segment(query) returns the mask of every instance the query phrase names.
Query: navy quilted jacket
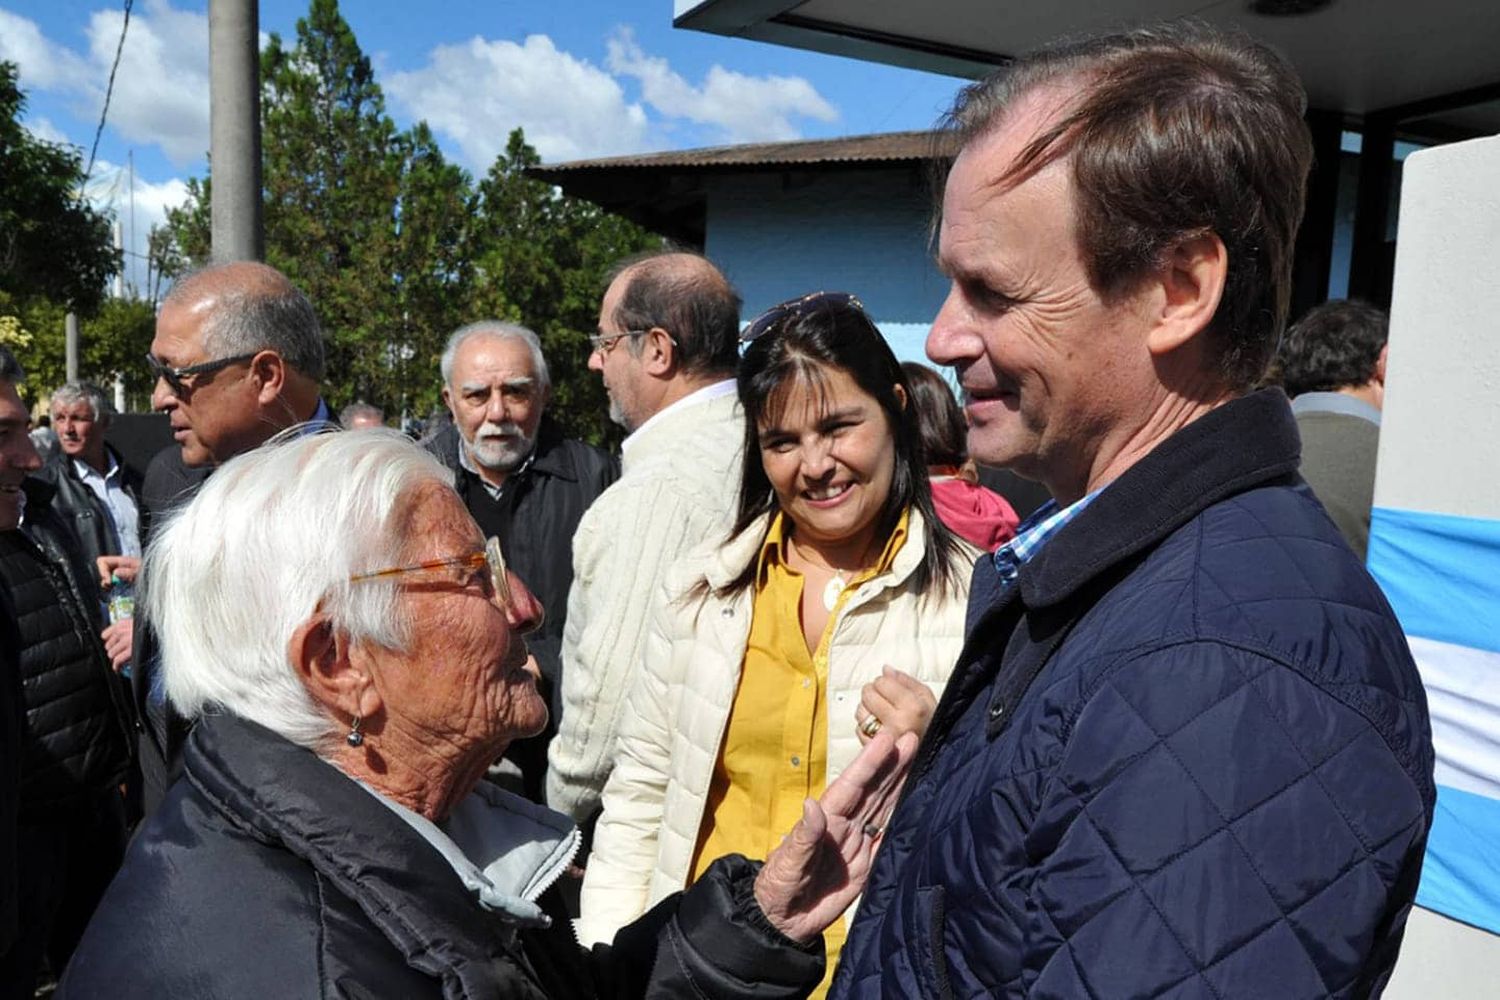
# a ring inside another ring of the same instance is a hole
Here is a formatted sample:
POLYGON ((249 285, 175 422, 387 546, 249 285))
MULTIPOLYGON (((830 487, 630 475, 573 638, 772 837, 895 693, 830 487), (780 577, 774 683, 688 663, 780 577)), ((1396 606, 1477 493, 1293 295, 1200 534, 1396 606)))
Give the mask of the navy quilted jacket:
POLYGON ((1284 395, 1271 390, 1229 403, 1186 427, 1125 473, 1023 567, 1016 585, 1003 590, 988 559, 976 571, 967 644, 924 742, 850 935, 833 992, 837 997, 1360 997, 1378 994, 1391 970, 1415 890, 1434 799, 1431 740, 1423 691, 1399 626, 1380 592, 1297 475, 1299 441, 1284 395))

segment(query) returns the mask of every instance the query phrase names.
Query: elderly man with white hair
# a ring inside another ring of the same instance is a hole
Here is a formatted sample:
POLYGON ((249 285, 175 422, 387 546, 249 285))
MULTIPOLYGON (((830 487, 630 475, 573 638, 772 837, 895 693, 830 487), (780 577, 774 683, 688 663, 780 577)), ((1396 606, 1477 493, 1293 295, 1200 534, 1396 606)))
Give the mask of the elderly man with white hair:
POLYGON ((734 855, 719 861, 700 884, 624 928, 610 945, 582 951, 552 892, 579 848, 579 834, 567 819, 481 780, 508 741, 540 730, 546 717, 522 636, 541 620, 542 610, 465 510, 441 465, 393 431, 361 431, 304 437, 258 449, 225 464, 150 546, 143 572, 143 599, 158 626, 167 694, 179 712, 197 721, 185 749, 183 774, 139 832, 60 986, 60 996, 165 997, 339 996, 588 998, 645 996, 790 997, 805 995, 822 973, 820 933, 858 894, 916 739, 880 736, 824 794, 763 866, 734 855))
POLYGON ((506 759, 520 773, 514 787, 536 802, 543 800, 548 744, 557 730, 551 720, 559 716, 554 699, 560 697, 561 645, 573 572, 572 540, 585 511, 618 476, 618 462, 601 449, 567 438, 545 412, 551 396, 550 374, 537 334, 521 325, 487 319, 464 326, 451 334, 441 358, 442 394, 454 420, 424 445, 452 471, 454 487, 486 537, 498 538, 507 561, 549 610, 547 620, 528 641, 541 670, 540 692, 552 707, 547 728, 535 737, 513 742, 506 759))

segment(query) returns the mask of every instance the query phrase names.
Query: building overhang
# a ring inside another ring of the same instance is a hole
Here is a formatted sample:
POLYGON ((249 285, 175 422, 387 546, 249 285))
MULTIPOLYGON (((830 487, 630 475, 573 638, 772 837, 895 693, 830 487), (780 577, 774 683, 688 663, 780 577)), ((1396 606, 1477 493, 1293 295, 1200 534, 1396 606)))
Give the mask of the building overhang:
POLYGON ((1096 33, 1120 26, 1193 16, 1220 26, 1241 30, 1273 46, 1293 62, 1304 80, 1311 106, 1358 120, 1373 113, 1407 120, 1463 108, 1464 131, 1500 131, 1500 18, 1491 4, 1462 0, 1223 0, 1205 5, 1187 0, 1133 0, 1103 4, 1087 0, 1056 0, 1048 4, 998 3, 993 0, 924 0, 920 5, 898 0, 674 0, 674 26, 959 76, 975 78, 1038 45, 1064 35, 1096 33), (1267 7, 1310 10, 1300 14, 1273 16, 1257 11, 1267 7))

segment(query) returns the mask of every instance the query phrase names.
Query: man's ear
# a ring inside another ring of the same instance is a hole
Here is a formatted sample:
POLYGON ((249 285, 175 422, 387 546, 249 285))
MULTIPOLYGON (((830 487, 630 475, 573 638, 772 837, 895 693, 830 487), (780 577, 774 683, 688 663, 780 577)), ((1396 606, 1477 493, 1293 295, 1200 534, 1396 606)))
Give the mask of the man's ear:
POLYGON ((443 403, 452 414, 453 411, 453 400, 451 388, 446 384, 442 387, 440 396, 443 403))
POLYGON ((1211 323, 1221 300, 1227 276, 1227 250, 1218 235, 1211 232, 1184 240, 1171 250, 1155 276, 1161 291, 1160 298, 1153 303, 1153 327, 1147 343, 1148 350, 1155 356, 1167 355, 1187 344, 1211 323))
POLYGON ((284 391, 288 372, 285 361, 273 351, 262 350, 250 362, 251 373, 256 380, 258 401, 264 406, 268 406, 279 400, 284 391))
POLYGON ((1382 346, 1377 358, 1374 373, 1372 380, 1383 388, 1386 380, 1388 357, 1388 344, 1382 346))
POLYGON ((645 335, 645 344, 642 351, 642 363, 648 373, 657 376, 667 376, 671 374, 676 364, 677 345, 668 331, 661 327, 652 327, 645 335))
POLYGON ((370 715, 378 706, 369 704, 375 686, 366 667, 355 661, 347 635, 335 629, 327 613, 320 609, 295 629, 288 643, 288 659, 312 698, 335 714, 349 717, 370 715))

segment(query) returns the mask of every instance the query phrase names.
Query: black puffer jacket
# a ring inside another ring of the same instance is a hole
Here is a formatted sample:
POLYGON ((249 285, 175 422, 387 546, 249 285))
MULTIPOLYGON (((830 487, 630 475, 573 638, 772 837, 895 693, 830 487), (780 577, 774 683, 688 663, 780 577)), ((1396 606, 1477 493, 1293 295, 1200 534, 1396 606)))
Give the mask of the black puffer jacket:
MULTIPOLYGON (((37 474, 37 478, 51 485, 56 492, 51 504, 53 511, 72 531, 78 542, 84 564, 93 567, 100 555, 119 555, 123 550, 112 516, 105 505, 77 473, 73 459, 59 451, 37 474)), ((120 462, 121 485, 124 491, 141 510, 141 479, 135 472, 120 462)))
POLYGON ((22 529, 0 533, 0 582, 15 618, 26 719, 22 753, 21 817, 38 819, 87 795, 120 783, 129 763, 130 710, 122 685, 111 668, 98 635, 102 627, 98 589, 68 530, 51 509, 52 487, 33 478, 24 483, 27 503, 22 529))
POLYGON ((183 776, 139 833, 66 972, 58 996, 82 998, 457 997, 529 1000, 608 997, 785 998, 804 996, 818 980, 823 966, 821 942, 802 950, 766 925, 749 892, 756 866, 737 857, 723 860, 689 893, 669 899, 618 935, 613 948, 580 949, 565 916, 546 929, 521 930, 496 913, 482 909, 437 850, 394 812, 329 764, 254 723, 218 715, 196 725, 185 748, 183 776))

